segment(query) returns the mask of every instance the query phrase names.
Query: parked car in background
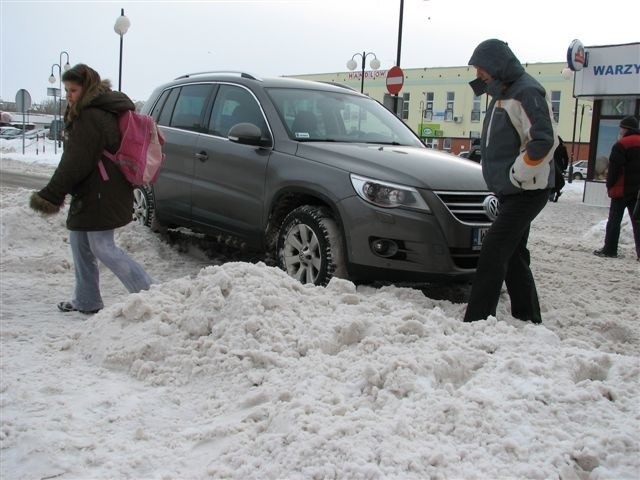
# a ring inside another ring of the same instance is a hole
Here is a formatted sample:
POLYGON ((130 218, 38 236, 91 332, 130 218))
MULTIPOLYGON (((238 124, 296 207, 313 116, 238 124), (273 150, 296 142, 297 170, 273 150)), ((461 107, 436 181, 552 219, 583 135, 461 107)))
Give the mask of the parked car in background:
POLYGON ((53 139, 62 140, 64 136, 64 124, 63 120, 56 119, 52 121, 48 129, 47 138, 53 140, 53 139))
MULTIPOLYGON (((573 163, 573 169, 572 178, 575 180, 582 180, 587 178, 588 162, 587 160, 580 160, 573 163)), ((566 175, 569 175, 569 170, 567 170, 566 175)))
POLYGON ((481 150, 479 146, 472 146, 472 147, 470 151, 462 151, 457 155, 459 156, 471 160, 475 161, 479 163, 481 162, 481 150))
POLYGON ((181 227, 270 253, 281 268, 304 283, 325 284, 334 276, 358 280, 409 280, 420 281, 468 279, 475 271, 483 237, 494 217, 497 199, 488 191, 478 164, 426 147, 410 128, 380 103, 345 86, 287 78, 263 79, 244 73, 208 73, 183 76, 156 89, 141 111, 155 118, 165 138, 164 150, 166 158, 156 184, 135 188, 134 216, 142 223, 156 228, 181 227))
POLYGON ((16 138, 20 135, 22 134, 22 130, 14 127, 0 127, 0 138, 7 139, 16 138))

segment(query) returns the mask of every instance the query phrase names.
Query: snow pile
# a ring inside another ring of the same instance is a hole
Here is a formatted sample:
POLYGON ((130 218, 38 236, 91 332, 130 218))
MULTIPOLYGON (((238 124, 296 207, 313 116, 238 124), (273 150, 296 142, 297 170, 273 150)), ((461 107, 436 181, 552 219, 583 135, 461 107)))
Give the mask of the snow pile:
MULTIPOLYGON (((213 263, 196 247, 169 245, 149 230, 133 224, 117 231, 116 242, 142 264, 157 282, 149 291, 129 295, 109 270, 101 270, 101 286, 106 308, 94 316, 58 313, 54 304, 70 298, 74 280, 64 214, 44 218, 28 209, 30 190, 0 188, 0 289, 1 295, 0 474, 3 478, 270 479, 523 479, 636 479, 640 477, 640 340, 638 286, 640 266, 635 260, 629 223, 623 224, 619 259, 601 259, 591 254, 602 242, 606 209, 581 204, 581 183, 572 183, 557 204, 549 204, 534 223, 530 240, 533 268, 541 300, 543 326, 513 320, 505 293, 495 318, 469 324, 461 322, 466 304, 428 296, 434 290, 447 296, 445 286, 375 288, 335 279, 326 288, 302 285, 271 266, 218 259, 213 263)), ((1 159, 5 171, 45 170, 43 164, 1 159)))

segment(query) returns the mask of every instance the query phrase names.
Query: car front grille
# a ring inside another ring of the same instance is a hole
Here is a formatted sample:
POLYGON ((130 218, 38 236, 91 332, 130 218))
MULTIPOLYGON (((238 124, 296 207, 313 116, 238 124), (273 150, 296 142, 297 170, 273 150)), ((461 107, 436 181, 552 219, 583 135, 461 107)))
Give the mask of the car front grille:
POLYGON ((463 223, 474 226, 488 226, 491 222, 484 209, 483 204, 486 198, 493 194, 489 192, 467 192, 445 191, 434 192, 456 219, 463 223))

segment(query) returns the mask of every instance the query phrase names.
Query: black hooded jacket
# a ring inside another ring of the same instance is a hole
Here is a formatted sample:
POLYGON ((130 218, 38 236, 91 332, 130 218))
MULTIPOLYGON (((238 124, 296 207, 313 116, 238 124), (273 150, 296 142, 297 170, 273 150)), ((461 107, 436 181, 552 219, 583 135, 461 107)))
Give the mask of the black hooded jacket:
POLYGON ((483 125, 481 146, 483 175, 489 188, 499 195, 515 194, 527 190, 550 189, 554 184, 553 153, 558 143, 555 123, 553 119, 551 106, 544 89, 534 78, 527 74, 519 61, 504 41, 492 39, 480 43, 474 51, 468 64, 484 69, 493 79, 486 87, 486 93, 492 96, 483 125))
POLYGON ((48 184, 37 194, 55 206, 63 205, 66 195, 72 195, 67 220, 68 230, 89 231, 111 230, 128 224, 132 219, 133 189, 115 164, 101 154, 105 149, 113 153, 118 149, 121 139, 116 115, 123 111, 136 109, 133 103, 124 93, 111 91, 109 81, 103 81, 98 90, 91 98, 83 98, 82 103, 78 105, 73 119, 65 125, 65 138, 64 151, 59 164, 48 184), (103 180, 98 169, 98 162, 102 158, 109 180, 103 180))

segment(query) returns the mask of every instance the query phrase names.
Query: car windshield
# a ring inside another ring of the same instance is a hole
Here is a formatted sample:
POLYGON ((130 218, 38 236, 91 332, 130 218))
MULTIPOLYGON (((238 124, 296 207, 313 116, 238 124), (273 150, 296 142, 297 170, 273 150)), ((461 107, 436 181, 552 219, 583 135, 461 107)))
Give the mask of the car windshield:
POLYGON ((319 90, 284 88, 268 88, 268 93, 292 139, 302 141, 346 142, 400 145, 424 147, 422 143, 404 123, 383 106, 370 98, 351 94, 319 90))

